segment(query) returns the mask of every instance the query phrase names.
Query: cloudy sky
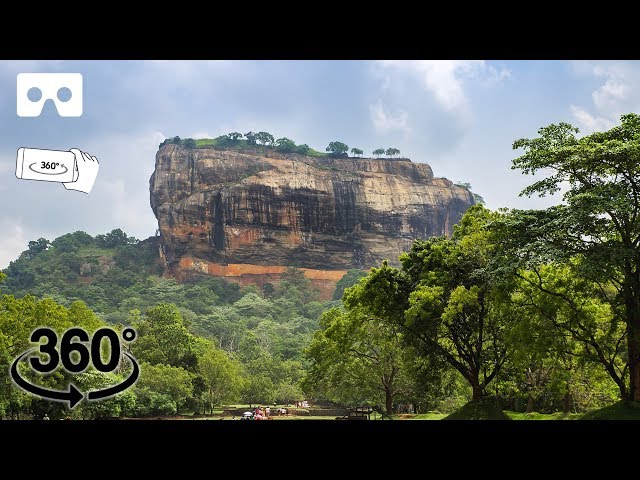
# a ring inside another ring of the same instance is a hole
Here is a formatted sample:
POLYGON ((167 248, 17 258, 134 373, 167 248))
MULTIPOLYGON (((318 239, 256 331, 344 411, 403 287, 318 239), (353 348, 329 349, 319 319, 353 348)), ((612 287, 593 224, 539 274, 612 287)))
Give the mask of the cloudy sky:
POLYGON ((277 137, 285 136, 323 151, 329 142, 336 139, 369 152, 376 148, 394 146, 414 161, 430 163, 436 176, 472 183, 473 190, 482 195, 490 208, 506 207, 533 208, 548 206, 550 199, 530 199, 517 196, 532 179, 510 169, 511 160, 519 154, 510 147, 515 139, 535 136, 539 127, 562 121, 571 123, 587 133, 616 125, 621 114, 640 111, 640 62, 597 61, 283 61, 0 61, 0 268, 4 268, 25 249, 28 241, 42 237, 50 239, 79 229, 94 235, 118 227, 141 240, 155 233, 157 223, 149 205, 149 181, 159 143, 166 137, 212 137, 233 131, 269 131, 277 137), (15 177, 15 155, 18 147, 66 150, 76 147, 99 158, 100 172, 90 195, 64 189, 61 184, 21 180, 15 177), (19 118, 16 113, 16 74, 23 72, 80 72, 84 79, 84 112, 81 118, 59 118, 51 101, 47 103, 40 118, 19 118))

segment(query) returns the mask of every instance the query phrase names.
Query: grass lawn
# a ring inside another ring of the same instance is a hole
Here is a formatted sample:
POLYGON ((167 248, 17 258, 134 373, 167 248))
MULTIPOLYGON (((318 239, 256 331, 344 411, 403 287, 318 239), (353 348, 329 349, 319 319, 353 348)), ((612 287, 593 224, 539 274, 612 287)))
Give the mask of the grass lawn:
POLYGON ((640 402, 625 402, 621 401, 612 405, 586 413, 580 418, 583 420, 640 420, 640 402))
MULTIPOLYGON (((499 411, 495 405, 487 404, 468 403, 449 415, 437 412, 430 412, 419 414, 401 414, 393 415, 393 420, 640 420, 640 402, 621 402, 584 414, 556 412, 549 414, 535 412, 529 413, 510 411, 499 411)), ((294 415, 284 416, 271 415, 272 420, 325 420, 334 421, 336 416, 298 416, 294 415)), ((233 416, 223 416, 223 410, 215 410, 213 416, 199 417, 192 419, 203 420, 232 420, 233 416)), ((242 408, 247 406, 236 405, 235 408, 242 408)), ((189 419, 187 415, 181 419, 189 419)), ((372 415, 372 420, 377 419, 372 415)))
POLYGON ((393 420, 440 420, 447 416, 447 413, 431 412, 420 414, 398 414, 393 416, 393 420))
POLYGON ((577 420, 582 418, 583 414, 556 412, 549 414, 544 414, 536 412, 527 413, 519 412, 507 411, 505 410, 504 412, 510 419, 515 420, 577 420))
POLYGON ((470 402, 449 415, 443 418, 443 420, 511 420, 511 418, 504 412, 499 409, 493 404, 483 404, 470 402))

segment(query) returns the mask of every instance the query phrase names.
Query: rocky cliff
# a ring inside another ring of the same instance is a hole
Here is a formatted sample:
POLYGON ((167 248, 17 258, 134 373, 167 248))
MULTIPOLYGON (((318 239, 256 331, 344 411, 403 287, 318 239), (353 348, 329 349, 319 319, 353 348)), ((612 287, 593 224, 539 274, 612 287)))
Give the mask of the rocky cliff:
POLYGON ((290 266, 298 267, 327 293, 349 268, 370 268, 387 258, 394 265, 400 253, 409 249, 414 239, 451 234, 453 226, 474 201, 471 192, 443 178, 435 178, 429 165, 404 159, 320 158, 295 154, 283 154, 268 150, 241 150, 193 149, 175 145, 165 145, 157 152, 155 170, 150 180, 151 206, 158 220, 163 256, 166 261, 167 273, 181 280, 198 273, 229 277, 243 283, 253 282, 262 283, 275 280, 290 266))

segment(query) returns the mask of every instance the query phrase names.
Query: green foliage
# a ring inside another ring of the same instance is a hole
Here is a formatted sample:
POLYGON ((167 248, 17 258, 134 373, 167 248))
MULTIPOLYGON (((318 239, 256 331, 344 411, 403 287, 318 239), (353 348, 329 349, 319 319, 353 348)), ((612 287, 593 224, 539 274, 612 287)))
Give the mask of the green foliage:
POLYGON ((396 148, 387 148, 384 153, 385 155, 390 156, 394 156, 399 154, 400 152, 400 150, 396 148))
MULTIPOLYGON (((77 408, 67 414, 73 418, 93 419, 121 417, 132 412, 135 408, 137 398, 133 390, 129 389, 114 396, 97 402, 90 402, 84 401, 79 404, 77 408)), ((74 381, 77 387, 83 392, 103 389, 120 383, 124 380, 122 376, 112 373, 101 373, 94 370, 89 370, 75 376, 74 381)))
POLYGON ((296 147, 295 142, 285 137, 276 140, 275 142, 276 150, 280 152, 286 153, 295 151, 296 147))
POLYGON ((133 345, 132 350, 137 359, 153 364, 163 364, 175 367, 182 367, 191 371, 195 371, 195 338, 189 333, 182 317, 177 307, 172 304, 162 303, 146 311, 146 317, 134 322, 139 338, 133 345))
POLYGON ((255 145, 257 142, 257 134, 251 131, 248 132, 244 134, 248 144, 253 145, 255 145))
POLYGON ((316 152, 311 149, 310 148, 307 144, 303 144, 301 145, 295 146, 294 150, 295 152, 304 155, 308 155, 317 156, 319 155, 313 155, 313 151, 321 156, 323 155, 318 152, 316 152))
POLYGON ((135 387, 134 392, 140 397, 161 395, 170 398, 171 405, 175 405, 175 410, 169 413, 176 413, 184 405, 186 400, 193 394, 192 375, 181 367, 175 367, 164 364, 150 364, 143 361, 140 365, 140 377, 135 387))
POLYGON ((350 287, 357 283, 359 280, 367 275, 365 271, 357 269, 350 269, 337 283, 333 296, 333 300, 337 300, 341 299, 346 288, 350 287))
POLYGON ((34 241, 30 241, 28 244, 28 250, 23 253, 24 258, 29 259, 35 258, 40 252, 46 251, 49 247, 50 243, 47 239, 43 238, 39 238, 38 240, 34 241))
POLYGON ((470 183, 468 182, 456 182, 455 185, 466 189, 470 191, 474 198, 475 203, 478 204, 485 204, 485 202, 484 198, 480 195, 476 193, 471 191, 472 187, 470 183))
POLYGON ((394 398, 404 389, 409 388, 401 348, 402 336, 394 326, 384 322, 358 308, 353 308, 346 312, 336 308, 324 312, 320 322, 322 329, 314 334, 313 340, 305 352, 312 364, 304 384, 307 391, 312 392, 317 396, 348 405, 385 405, 386 412, 391 415, 394 398))
MULTIPOLYGON (((147 371, 161 368, 172 374, 159 377, 169 382, 174 378, 177 388, 186 388, 181 376, 170 372, 186 372, 189 376, 191 389, 179 395, 149 379, 139 382, 124 403, 113 402, 101 410, 96 405, 73 414, 66 410, 52 410, 49 402, 33 404, 32 397, 8 385, 5 393, 0 392, 0 408, 7 416, 24 415, 35 407, 58 417, 89 418, 120 416, 170 415, 183 411, 212 411, 213 406, 245 399, 264 403, 295 394, 297 401, 302 399, 299 386, 305 367, 302 351, 317 328, 317 319, 328 304, 318 301, 318 292, 299 269, 291 269, 286 274, 286 280, 270 289, 268 296, 255 287, 241 289, 238 285, 219 278, 206 278, 182 284, 157 276, 157 249, 150 241, 136 242, 118 229, 97 239, 83 233, 66 235, 52 242, 44 241, 47 246, 31 256, 23 255, 6 270, 8 276, 0 285, 3 291, 26 296, 21 299, 11 296, 4 297, 4 309, 0 309, 0 367, 8 369, 9 361, 28 346, 28 333, 44 318, 49 318, 60 332, 76 323, 95 329, 106 321, 114 324, 135 325, 139 335, 129 348, 147 371), (49 299, 38 301, 30 292, 49 299), (83 299, 91 308, 76 299, 83 299)), ((107 382, 107 378, 87 376, 87 382, 107 382)), ((66 386, 64 377, 51 380, 51 385, 66 386)))
POLYGON ((330 152, 334 156, 346 156, 349 149, 348 145, 338 141, 331 141, 326 148, 325 152, 330 152))
POLYGON ((245 381, 241 373, 241 366, 238 362, 231 359, 221 350, 208 343, 204 352, 198 359, 198 370, 204 381, 205 390, 204 395, 205 403, 210 407, 210 411, 213 412, 213 407, 219 405, 237 400, 244 385, 245 381))
POLYGON ((444 418, 444 420, 509 420, 512 419, 493 403, 485 403, 471 402, 444 418))
POLYGON ((256 141, 261 144, 269 146, 272 146, 274 143, 274 136, 267 132, 258 132, 256 136, 256 141))
POLYGON ((381 268, 372 268, 367 278, 345 291, 344 302, 348 309, 363 308, 369 315, 374 315, 399 328, 418 353, 428 358, 434 356, 445 361, 468 381, 473 390, 473 400, 480 400, 487 386, 499 372, 508 356, 503 332, 518 313, 500 306, 505 300, 502 290, 496 287, 487 268, 489 260, 498 247, 486 226, 501 216, 478 205, 470 208, 455 228, 453 238, 449 239, 443 237, 415 241, 410 251, 401 255, 402 269, 391 268, 385 261, 381 268))
POLYGON ((603 408, 586 413, 580 418, 583 420, 640 420, 640 402, 620 401, 616 403, 603 408))
POLYGON ((374 149, 372 153, 374 156, 378 156, 378 157, 385 154, 385 149, 383 148, 379 148, 375 150, 374 149))
POLYGON ((351 152, 354 156, 358 156, 363 154, 364 152, 363 150, 353 147, 355 148, 351 148, 351 152))
MULTIPOLYGON (((580 138, 576 136, 578 129, 566 123, 554 124, 541 128, 537 138, 516 140, 513 149, 524 148, 524 154, 513 160, 512 168, 531 175, 541 170, 549 175, 525 188, 521 194, 543 196, 559 192, 564 186, 563 203, 544 210, 515 211, 499 226, 513 259, 526 267, 555 262, 567 263, 574 258, 580 258, 579 274, 602 286, 603 292, 613 289, 612 294, 602 293, 602 300, 610 304, 614 315, 611 320, 615 324, 620 321, 626 326, 627 340, 628 386, 620 389, 629 400, 640 400, 640 283, 636 279, 640 268, 640 187, 637 182, 640 171, 640 116, 635 113, 621 116, 621 124, 605 132, 597 132, 580 138)), ((565 298, 569 308, 575 310, 575 302, 570 298, 565 298)))

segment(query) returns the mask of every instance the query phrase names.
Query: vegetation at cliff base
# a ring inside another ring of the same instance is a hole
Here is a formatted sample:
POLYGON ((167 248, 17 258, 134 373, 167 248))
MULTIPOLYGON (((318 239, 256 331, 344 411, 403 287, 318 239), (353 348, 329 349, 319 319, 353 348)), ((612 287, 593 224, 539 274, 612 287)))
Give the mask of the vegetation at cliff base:
MULTIPOLYGON (((0 416, 40 415, 46 410, 51 418, 71 416, 77 418, 171 415, 182 412, 210 413, 222 405, 238 403, 255 404, 291 403, 304 397, 299 384, 307 364, 301 352, 317 328, 317 317, 330 304, 318 301, 318 293, 300 271, 292 269, 283 282, 260 289, 253 286, 243 288, 216 277, 183 284, 159 276, 163 270, 158 253, 157 237, 140 242, 118 229, 95 237, 82 232, 68 234, 51 241, 43 238, 30 242, 27 249, 3 271, 0 286, 0 367, 6 371, 12 359, 26 348, 29 332, 37 326, 50 325, 60 333, 69 326, 91 324, 94 329, 107 324, 122 330, 123 325, 135 325, 139 337, 130 347, 140 363, 141 377, 134 388, 105 402, 87 404, 70 411, 62 404, 37 400, 12 386, 6 377, 0 387, 0 416)), ((117 383, 118 377, 109 378, 96 372, 88 372, 86 382, 117 383)), ((69 378, 62 376, 49 385, 63 388, 69 378)))

